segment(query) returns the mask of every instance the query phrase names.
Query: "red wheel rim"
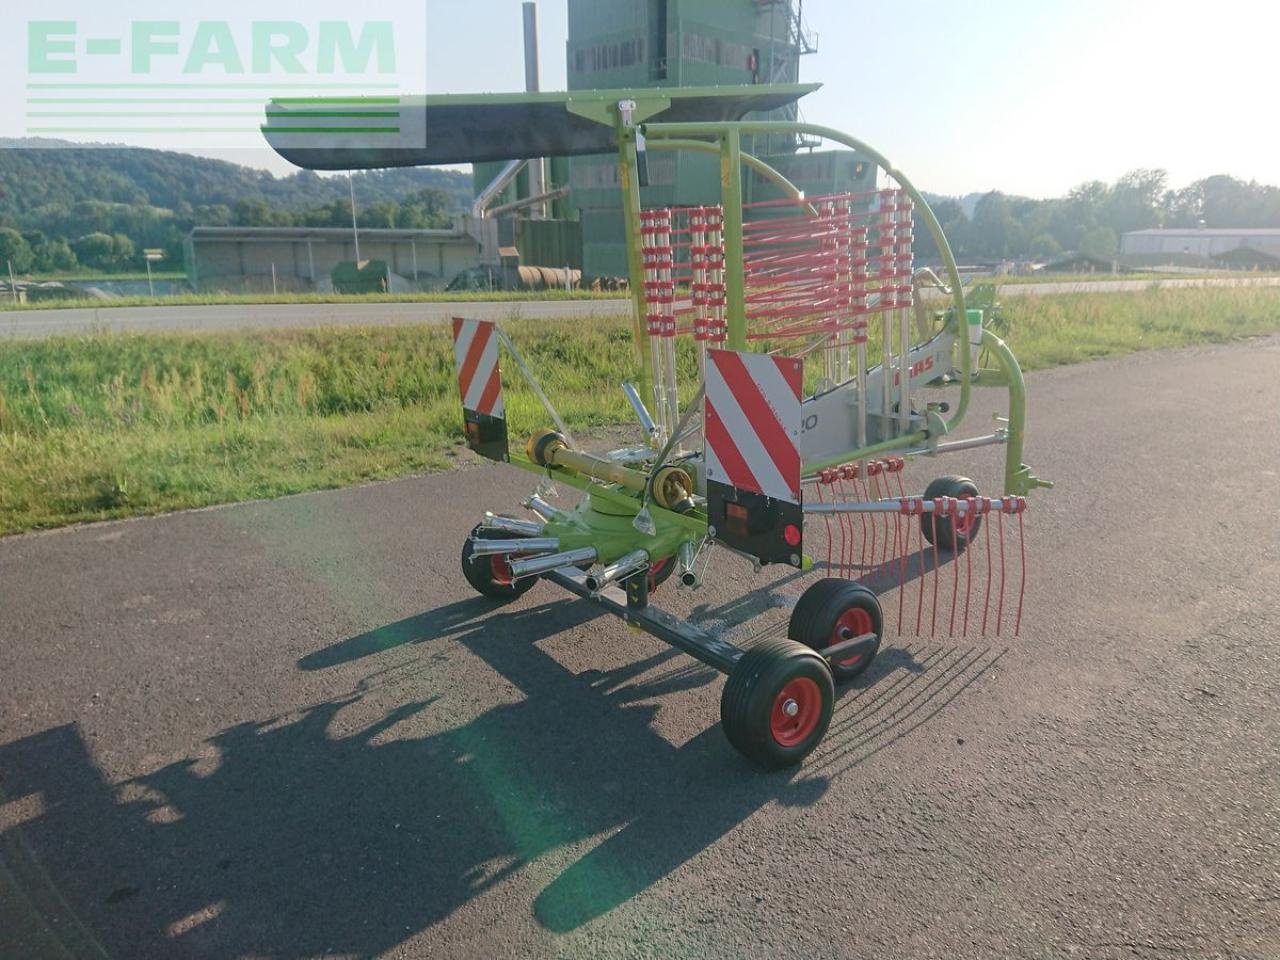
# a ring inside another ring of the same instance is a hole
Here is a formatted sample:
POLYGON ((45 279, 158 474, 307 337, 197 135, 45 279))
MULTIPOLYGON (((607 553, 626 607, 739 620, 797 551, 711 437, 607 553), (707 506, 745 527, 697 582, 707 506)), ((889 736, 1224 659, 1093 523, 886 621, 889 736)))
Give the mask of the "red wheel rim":
POLYGON ((788 682, 779 692, 774 701, 770 719, 771 736, 782 747, 794 747, 804 742, 817 727, 823 707, 821 690, 815 681, 807 677, 799 677, 788 682))
MULTIPOLYGON (((976 510, 967 509, 953 517, 953 528, 957 539, 967 539, 969 533, 977 516, 976 510)), ((972 497, 965 497, 961 500, 968 500, 972 497)))
POLYGON ((513 584, 514 580, 510 565, 511 557, 507 555, 490 555, 490 564, 491 579, 498 585, 509 586, 513 584))
MULTIPOLYGON (((860 607, 851 607, 840 616, 836 623, 828 646, 832 646, 848 638, 861 636, 875 632, 872 618, 870 612, 860 607)), ((863 658, 863 654, 857 653, 852 655, 837 664, 841 667, 851 667, 857 665, 863 658)))
POLYGON ((650 590, 656 588, 657 584, 657 580, 665 571, 670 564, 674 562, 674 558, 670 557, 660 561, 656 564, 651 564, 648 577, 650 590))

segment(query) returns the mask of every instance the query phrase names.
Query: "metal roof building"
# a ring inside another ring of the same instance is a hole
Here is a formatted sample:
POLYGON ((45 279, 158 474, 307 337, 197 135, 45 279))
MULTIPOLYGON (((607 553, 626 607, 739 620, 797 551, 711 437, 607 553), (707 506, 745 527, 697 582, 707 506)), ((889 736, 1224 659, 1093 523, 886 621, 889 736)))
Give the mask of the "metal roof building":
POLYGON ((1149 229, 1127 232, 1121 237, 1120 255, 1147 258, 1162 255, 1187 255, 1213 260, 1240 250, 1262 253, 1264 257, 1280 259, 1280 228, 1191 228, 1187 229, 1149 229))
MULTIPOLYGON (((355 241, 350 228, 266 227, 195 227, 187 237, 183 249, 188 280, 197 290, 269 290, 274 285, 282 290, 323 292, 331 288, 330 273, 338 263, 356 260, 355 241)), ((450 229, 359 229, 360 259, 386 261, 394 279, 403 280, 401 289, 440 290, 460 272, 474 267, 499 264, 497 222, 460 216, 450 229)))

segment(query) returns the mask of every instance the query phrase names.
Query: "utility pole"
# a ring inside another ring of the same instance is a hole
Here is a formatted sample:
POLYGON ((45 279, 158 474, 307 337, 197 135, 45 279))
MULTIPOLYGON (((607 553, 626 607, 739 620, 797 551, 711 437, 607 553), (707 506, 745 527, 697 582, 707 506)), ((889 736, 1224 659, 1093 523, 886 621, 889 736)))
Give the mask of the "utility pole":
POLYGON ((359 242, 353 172, 348 170, 350 193, 350 198, 355 258, 357 265, 361 260, 359 242))
POLYGON ((152 263, 163 259, 164 251, 158 248, 144 250, 144 259, 146 263, 150 295, 151 299, 155 297, 155 293, 152 272, 152 263))
POLYGON ((10 258, 7 262, 11 289, 12 298, 15 305, 19 304, 19 299, 12 261, 10 258))

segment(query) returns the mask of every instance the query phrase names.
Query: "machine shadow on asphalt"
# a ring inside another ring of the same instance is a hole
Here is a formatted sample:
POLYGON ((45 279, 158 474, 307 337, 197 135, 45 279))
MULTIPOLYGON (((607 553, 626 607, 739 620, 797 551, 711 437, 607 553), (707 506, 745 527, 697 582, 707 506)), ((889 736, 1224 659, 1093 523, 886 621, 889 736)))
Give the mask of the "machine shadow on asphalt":
POLYGON ((802 808, 822 798, 834 778, 929 720, 999 659, 1000 653, 939 643, 885 650, 865 676, 843 690, 825 749, 804 770, 762 775, 731 750, 714 724, 677 748, 653 728, 654 698, 710 684, 718 674, 666 650, 616 670, 571 672, 537 644, 603 615, 589 604, 557 600, 518 610, 495 610, 483 600, 465 600, 355 636, 302 658, 301 669, 316 670, 449 636, 523 692, 523 700, 489 709, 466 724, 418 739, 386 737, 393 726, 433 707, 447 692, 427 689, 371 725, 348 735, 333 734, 337 714, 366 695, 367 687, 294 712, 228 727, 207 740, 203 757, 183 759, 121 784, 107 782, 75 724, 56 727, 0 749, 0 766, 8 796, 40 795, 42 811, 0 837, 29 847, 62 897, 114 955, 165 956, 177 942, 201 954, 300 957, 329 952, 373 955, 394 947, 503 881, 531 887, 533 917, 550 932, 572 931, 651 887, 769 803, 802 808), (547 882, 524 867, 603 833, 612 834, 547 882), (352 924, 350 904, 357 904, 364 922, 352 924))

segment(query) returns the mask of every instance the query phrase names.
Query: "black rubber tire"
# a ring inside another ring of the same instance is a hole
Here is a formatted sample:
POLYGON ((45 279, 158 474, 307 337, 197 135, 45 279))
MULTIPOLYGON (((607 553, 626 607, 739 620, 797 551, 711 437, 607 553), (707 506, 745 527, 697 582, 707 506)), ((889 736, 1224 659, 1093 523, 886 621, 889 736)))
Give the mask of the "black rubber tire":
POLYGON ((492 599, 506 601, 517 598, 529 590, 536 583, 537 577, 528 577, 507 584, 495 579, 490 558, 485 556, 475 557, 472 551, 472 538, 483 539, 514 539, 518 536, 477 525, 463 544, 460 558, 462 573, 469 584, 479 593, 492 599))
POLYGON ((721 697, 721 724, 730 744, 750 761, 763 768, 774 769, 799 764, 821 741, 829 726, 834 705, 834 683, 830 669, 820 656, 807 647, 789 640, 779 638, 764 641, 746 651, 728 677, 721 697), (786 685, 801 678, 814 681, 820 701, 814 725, 799 742, 786 746, 775 739, 771 722, 776 701, 786 685))
MULTIPOLYGON (((956 554, 961 553, 974 538, 981 526, 982 516, 975 516, 967 530, 957 535, 952 517, 936 517, 930 512, 920 515, 922 536, 941 550, 951 551, 954 547, 956 554)), ((978 496, 978 489, 971 479, 961 476, 950 475, 937 478, 928 485, 923 496, 927 501, 939 497, 952 497, 961 499, 978 496)))
POLYGON ((859 676, 871 665, 883 638, 883 614, 877 595, 865 586, 836 578, 825 578, 811 585, 802 595, 792 612, 788 629, 788 638, 820 652, 834 643, 837 624, 851 610, 865 611, 868 630, 876 635, 876 642, 870 654, 862 656, 856 663, 845 665, 830 663, 833 678, 838 682, 845 682, 859 676))

